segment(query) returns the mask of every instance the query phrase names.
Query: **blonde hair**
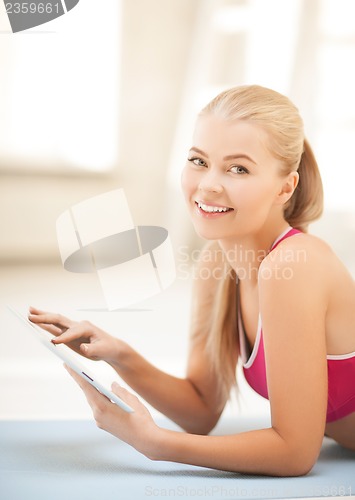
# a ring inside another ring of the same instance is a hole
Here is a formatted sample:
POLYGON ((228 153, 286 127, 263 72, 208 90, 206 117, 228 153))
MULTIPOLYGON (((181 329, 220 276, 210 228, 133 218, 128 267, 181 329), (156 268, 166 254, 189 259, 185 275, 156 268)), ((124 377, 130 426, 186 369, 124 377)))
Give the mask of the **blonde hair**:
MULTIPOLYGON (((293 227, 306 233, 309 223, 321 216, 323 209, 323 192, 321 178, 313 152, 304 136, 303 122, 295 105, 285 96, 270 89, 255 85, 231 88, 219 94, 201 111, 200 115, 215 114, 229 121, 240 120, 247 120, 261 126, 268 135, 270 153, 281 162, 282 168, 281 174, 286 175, 293 171, 299 171, 299 183, 291 198, 284 206, 284 218, 293 227)), ((227 399, 232 386, 236 384, 234 359, 239 355, 239 336, 237 330, 237 276, 231 272, 224 274, 224 278, 219 281, 213 304, 209 309, 209 329, 205 330, 207 336, 205 344, 212 366, 219 382, 222 399, 227 399)))

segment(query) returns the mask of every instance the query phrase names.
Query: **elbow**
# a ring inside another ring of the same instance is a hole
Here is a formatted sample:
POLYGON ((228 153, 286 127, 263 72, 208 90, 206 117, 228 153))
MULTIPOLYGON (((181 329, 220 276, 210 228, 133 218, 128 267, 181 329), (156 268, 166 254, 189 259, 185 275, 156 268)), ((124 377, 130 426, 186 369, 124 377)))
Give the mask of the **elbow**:
POLYGON ((305 476, 311 471, 315 464, 316 460, 307 459, 304 454, 287 456, 283 455, 278 457, 278 461, 277 459, 272 466, 268 465, 266 475, 270 475, 274 477, 300 477, 305 476))
POLYGON ((315 464, 317 460, 306 460, 302 455, 298 458, 292 457, 284 466, 280 477, 298 477, 305 476, 311 471, 315 464))
POLYGON ((277 475, 281 477, 295 477, 306 476, 312 470, 318 459, 321 447, 321 443, 311 443, 297 440, 297 444, 294 438, 290 439, 284 438, 278 433, 278 434, 282 444, 279 449, 278 458, 276 462, 277 475))
POLYGON ((189 434, 193 434, 197 435, 206 436, 213 430, 214 426, 215 425, 206 425, 205 423, 201 423, 195 422, 197 423, 192 423, 189 425, 184 425, 183 428, 184 431, 189 434))
POLYGON ((289 477, 296 477, 305 476, 310 473, 317 461, 319 454, 319 450, 312 452, 312 450, 301 448, 296 449, 292 447, 289 447, 286 457, 282 457, 281 464, 281 472, 280 476, 289 477))
POLYGON ((203 435, 208 435, 214 428, 219 420, 219 416, 217 417, 213 417, 209 416, 204 418, 196 419, 187 423, 185 423, 182 427, 184 431, 190 434, 203 435))
POLYGON ((305 476, 310 473, 317 461, 319 456, 323 441, 323 434, 307 436, 297 433, 290 433, 292 434, 282 433, 273 426, 273 430, 278 438, 278 447, 275 446, 275 452, 278 448, 276 463, 277 475, 281 477, 296 477, 305 476))

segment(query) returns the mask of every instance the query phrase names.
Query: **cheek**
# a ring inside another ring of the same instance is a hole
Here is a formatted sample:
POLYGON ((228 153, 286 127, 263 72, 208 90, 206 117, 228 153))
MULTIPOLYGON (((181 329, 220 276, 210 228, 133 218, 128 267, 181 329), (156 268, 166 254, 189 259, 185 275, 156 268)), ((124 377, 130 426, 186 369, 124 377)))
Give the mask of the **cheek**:
POLYGON ((256 211, 263 210, 271 205, 274 199, 275 193, 275 187, 267 180, 263 180, 262 183, 259 179, 252 182, 248 183, 248 186, 238 186, 238 190, 235 191, 234 196, 240 209, 244 208, 250 210, 256 211))
POLYGON ((187 198, 191 195, 195 188, 194 176, 191 173, 190 168, 186 167, 182 170, 181 177, 181 188, 184 195, 187 198))

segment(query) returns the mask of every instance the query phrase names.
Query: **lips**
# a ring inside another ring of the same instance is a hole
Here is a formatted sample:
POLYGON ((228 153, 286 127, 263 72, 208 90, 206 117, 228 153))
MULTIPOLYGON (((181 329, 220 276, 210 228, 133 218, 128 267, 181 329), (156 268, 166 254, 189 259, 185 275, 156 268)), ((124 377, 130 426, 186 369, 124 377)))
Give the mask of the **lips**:
POLYGON ((198 210, 201 214, 210 215, 220 215, 233 211, 233 208, 227 207, 228 206, 217 205, 213 205, 207 204, 201 201, 195 201, 198 210))

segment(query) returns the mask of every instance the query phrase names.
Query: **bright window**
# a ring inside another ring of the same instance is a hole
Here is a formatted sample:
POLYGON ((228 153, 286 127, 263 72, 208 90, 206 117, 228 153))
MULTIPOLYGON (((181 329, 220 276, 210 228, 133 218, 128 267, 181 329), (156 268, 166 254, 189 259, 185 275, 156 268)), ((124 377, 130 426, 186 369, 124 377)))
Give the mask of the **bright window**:
POLYGON ((118 140, 120 44, 120 17, 121 9, 119 0, 107 0, 100 2, 93 0, 82 0, 73 10, 51 22, 26 31, 13 34, 4 29, 7 20, 3 2, 1 4, 0 64, 1 68, 0 95, 0 170, 5 171, 64 173, 83 171, 101 173, 108 172, 117 164, 118 150, 118 140))

